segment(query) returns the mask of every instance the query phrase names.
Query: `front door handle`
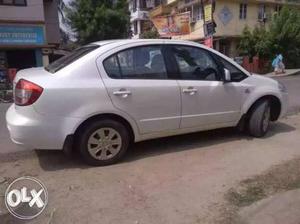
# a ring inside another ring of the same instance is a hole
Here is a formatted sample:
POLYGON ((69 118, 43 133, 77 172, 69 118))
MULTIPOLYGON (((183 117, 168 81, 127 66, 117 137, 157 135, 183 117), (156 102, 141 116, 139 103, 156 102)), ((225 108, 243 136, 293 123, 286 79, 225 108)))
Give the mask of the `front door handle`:
POLYGON ((191 95, 194 95, 197 91, 197 89, 193 87, 187 87, 189 88, 185 88, 181 91, 183 91, 183 93, 187 93, 191 95))
POLYGON ((131 91, 125 89, 121 89, 117 91, 114 91, 113 93, 114 95, 124 97, 122 98, 127 98, 130 94, 131 96, 131 91))

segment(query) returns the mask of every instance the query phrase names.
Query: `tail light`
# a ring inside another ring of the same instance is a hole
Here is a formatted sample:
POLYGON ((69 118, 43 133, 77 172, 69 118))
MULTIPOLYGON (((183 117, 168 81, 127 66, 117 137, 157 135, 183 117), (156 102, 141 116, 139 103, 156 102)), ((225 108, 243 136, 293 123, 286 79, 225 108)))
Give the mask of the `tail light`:
POLYGON ((27 106, 32 104, 37 101, 38 97, 39 98, 43 91, 43 88, 34 83, 31 82, 24 79, 20 79, 17 83, 14 90, 14 100, 16 105, 23 106, 27 106))

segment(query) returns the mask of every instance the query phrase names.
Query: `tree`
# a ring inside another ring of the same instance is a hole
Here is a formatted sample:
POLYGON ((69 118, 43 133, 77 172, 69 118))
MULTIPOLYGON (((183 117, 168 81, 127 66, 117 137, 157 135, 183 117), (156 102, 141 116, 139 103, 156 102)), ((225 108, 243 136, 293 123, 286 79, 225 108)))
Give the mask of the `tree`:
POLYGON ((296 8, 287 7, 283 7, 279 14, 276 14, 273 16, 271 24, 269 28, 269 39, 271 43, 271 47, 270 49, 273 55, 280 53, 284 55, 286 65, 289 67, 300 67, 300 11, 296 8))
POLYGON ((130 19, 127 2, 126 0, 82 0, 73 0, 70 5, 66 10, 66 16, 69 24, 73 31, 76 33, 78 41, 82 44, 84 44, 95 41, 109 39, 119 39, 128 37, 130 29, 130 19))
POLYGON ((238 48, 241 54, 241 55, 250 56, 248 57, 252 60, 253 57, 257 55, 255 48, 255 41, 253 33, 250 30, 248 26, 244 26, 246 27, 243 29, 242 35, 238 48))
POLYGON ((255 27, 251 33, 248 27, 244 28, 241 40, 239 45, 239 49, 242 55, 246 55, 251 58, 255 56, 266 59, 271 59, 277 54, 281 53, 284 57, 287 67, 300 67, 300 12, 298 9, 285 6, 280 12, 281 13, 274 14, 270 22, 270 25, 266 27, 255 27))
POLYGON ((156 28, 153 26, 150 30, 146 31, 141 34, 141 38, 146 39, 156 39, 160 38, 160 36, 156 28))
POLYGON ((58 13, 60 14, 62 21, 63 22, 65 22, 65 16, 64 11, 66 7, 65 2, 64 4, 64 0, 56 0, 58 9, 58 13))

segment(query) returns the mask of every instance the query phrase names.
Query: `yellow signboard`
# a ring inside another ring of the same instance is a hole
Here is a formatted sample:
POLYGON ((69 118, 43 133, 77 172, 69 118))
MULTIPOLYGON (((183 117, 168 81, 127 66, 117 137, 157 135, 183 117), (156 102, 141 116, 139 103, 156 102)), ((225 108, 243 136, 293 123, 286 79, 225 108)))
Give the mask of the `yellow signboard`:
POLYGON ((212 21, 212 4, 208 4, 204 6, 204 22, 207 23, 212 21))

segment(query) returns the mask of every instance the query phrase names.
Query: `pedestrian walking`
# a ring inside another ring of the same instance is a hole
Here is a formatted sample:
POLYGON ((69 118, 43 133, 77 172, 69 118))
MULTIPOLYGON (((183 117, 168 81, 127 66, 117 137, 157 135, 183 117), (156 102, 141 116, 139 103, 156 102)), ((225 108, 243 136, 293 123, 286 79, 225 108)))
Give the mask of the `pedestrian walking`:
POLYGON ((283 62, 283 58, 282 54, 280 54, 276 55, 276 58, 274 59, 272 63, 272 67, 274 68, 274 72, 276 75, 279 74, 285 73, 285 66, 283 62))

